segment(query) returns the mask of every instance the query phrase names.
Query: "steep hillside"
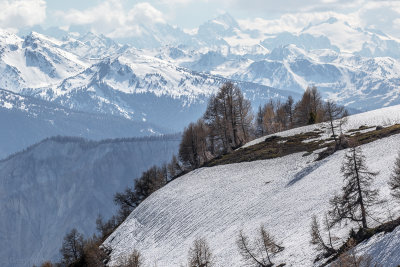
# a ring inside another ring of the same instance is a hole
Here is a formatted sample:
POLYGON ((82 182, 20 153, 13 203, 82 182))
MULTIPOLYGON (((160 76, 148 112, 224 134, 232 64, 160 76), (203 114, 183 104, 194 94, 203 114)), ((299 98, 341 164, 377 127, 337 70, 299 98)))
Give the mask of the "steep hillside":
MULTIPOLYGON (((146 199, 104 243, 112 248, 112 265, 136 249, 141 251, 148 264, 162 266, 178 266, 186 263, 188 250, 195 238, 200 237, 206 238, 214 254, 217 266, 244 266, 236 245, 238 234, 242 228, 248 235, 253 235, 261 223, 274 235, 285 249, 274 258, 275 263, 286 263, 286 266, 314 266, 317 253, 310 244, 310 226, 312 215, 317 215, 320 219, 329 209, 329 199, 341 188, 343 180, 340 170, 345 151, 342 150, 320 161, 316 161, 318 151, 311 153, 302 152, 271 159, 201 168, 180 177, 146 199)), ((373 207, 372 217, 368 218, 370 225, 378 225, 377 221, 388 221, 389 215, 400 216, 400 207, 390 195, 387 183, 396 156, 400 148, 399 133, 373 142, 361 145, 370 170, 380 171, 372 186, 380 190, 380 199, 386 201, 373 207)), ((400 122, 398 115, 400 106, 393 107, 351 116, 346 130, 348 134, 373 132, 378 124, 387 127, 400 122)), ((379 245, 388 242, 383 239, 375 242, 375 249, 371 246, 360 250, 371 254, 377 261, 385 266, 390 266, 394 263, 399 264, 397 256, 399 239, 390 238, 398 232, 394 232, 386 236, 392 245, 384 247, 379 245)), ((320 124, 284 132, 280 136, 290 136, 315 130, 324 133, 326 125, 320 124)), ((334 235, 343 240, 349 232, 351 225, 333 228, 334 235)), ((247 145, 250 147, 264 141, 265 137, 247 145)), ((326 133, 319 138, 325 139, 330 136, 326 133)), ((334 244, 341 245, 340 239, 334 244)))
POLYGON ((87 235, 94 234, 96 225, 95 221, 100 212, 106 219, 116 211, 112 200, 115 193, 123 190, 127 185, 133 185, 133 180, 154 164, 160 165, 178 151, 179 136, 137 139, 130 139, 110 140, 95 142, 77 138, 58 137, 47 139, 21 152, 0 161, 0 265, 9 267, 22 266, 31 266, 49 259, 57 260, 63 236, 74 227, 87 235))

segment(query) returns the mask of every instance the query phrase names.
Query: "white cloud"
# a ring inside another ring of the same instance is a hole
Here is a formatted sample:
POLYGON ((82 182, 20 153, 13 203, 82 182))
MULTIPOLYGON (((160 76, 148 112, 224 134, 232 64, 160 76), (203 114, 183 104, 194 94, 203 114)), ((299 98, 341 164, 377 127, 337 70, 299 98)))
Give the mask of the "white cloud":
MULTIPOLYGON (((277 2, 273 0, 145 0, 140 3, 128 0, 96 0, 94 5, 86 9, 48 10, 58 25, 67 28, 72 25, 84 26, 85 29, 112 37, 123 37, 140 36, 145 29, 152 28, 155 24, 171 22, 178 25, 182 28, 193 28, 215 15, 221 10, 228 11, 241 19, 240 24, 245 28, 255 29, 262 27, 264 33, 266 28, 270 33, 285 31, 297 31, 312 23, 317 23, 327 19, 332 16, 347 21, 354 26, 368 27, 380 30, 400 39, 400 1, 370 0, 281 0, 277 2)), ((0 27, 17 29, 26 26, 30 26, 43 23, 46 18, 46 1, 52 0, 0 0, 0 27)))
POLYGON ((371 1, 373 2, 368 2, 360 8, 357 12, 358 17, 359 17, 363 27, 367 27, 383 31, 383 32, 398 38, 400 37, 400 29, 398 24, 400 16, 400 1, 371 1))
POLYGON ((141 3, 137 4, 128 12, 128 22, 151 23, 149 24, 156 23, 166 23, 162 12, 161 12, 155 8, 150 4, 146 2, 141 3))
MULTIPOLYGON (((305 5, 304 10, 315 10, 309 11, 285 13, 274 19, 256 18, 239 20, 241 27, 249 29, 263 29, 264 33, 266 28, 271 33, 275 33, 284 31, 297 32, 311 23, 315 24, 323 21, 331 17, 335 17, 343 21, 347 21, 351 25, 355 27, 368 28, 379 30, 396 38, 400 38, 400 1, 349 1, 346 9, 339 8, 337 9, 331 8, 335 11, 322 11, 322 6, 312 5, 305 5), (355 4, 357 4, 357 8, 350 8, 355 4)), ((343 1, 324 0, 332 6, 343 1)), ((292 0, 281 0, 288 4, 292 0)), ((254 3, 259 0, 247 0, 254 3)))
POLYGON ((352 26, 360 26, 360 21, 358 17, 353 14, 347 15, 335 12, 305 12, 303 13, 288 13, 281 16, 279 18, 270 20, 261 18, 257 18, 249 20, 239 20, 240 26, 245 29, 258 29, 263 32, 267 31, 272 34, 284 31, 293 32, 297 32, 301 30, 307 26, 311 24, 316 24, 325 21, 330 18, 333 17, 349 22, 352 26))
MULTIPOLYGON (((166 9, 171 13, 173 18, 181 17, 185 18, 184 14, 188 13, 194 15, 197 11, 199 17, 205 17, 201 15, 208 12, 209 16, 214 16, 217 10, 223 10, 233 14, 237 17, 241 18, 241 24, 247 27, 258 28, 261 24, 273 31, 300 29, 306 26, 311 22, 317 22, 333 16, 344 19, 354 26, 359 26, 379 29, 395 37, 400 37, 400 29, 396 19, 400 17, 400 0, 305 0, 301 1, 297 0, 281 0, 277 2, 276 0, 171 0, 153 0, 159 4, 164 4, 166 9), (198 11, 191 10, 192 7, 196 7, 198 11), (180 12, 173 12, 179 8, 180 12)), ((187 26, 184 20, 179 20, 181 28, 194 27, 203 22, 199 20, 197 25, 187 26)))
POLYGON ((197 2, 207 3, 214 2, 228 9, 237 9, 267 13, 274 13, 280 15, 286 13, 313 12, 316 11, 332 11, 345 10, 351 8, 355 8, 367 0, 305 0, 301 1, 297 0, 281 0, 278 2, 275 0, 245 0, 247 1, 239 0, 158 0, 159 3, 167 4, 171 5, 176 4, 182 4, 186 5, 197 2))
POLYGON ((107 0, 91 8, 84 10, 79 10, 73 9, 66 11, 58 11, 57 16, 61 17, 65 24, 70 25, 84 25, 89 27, 93 32, 106 34, 111 37, 122 37, 137 36, 141 34, 141 24, 150 25, 161 23, 166 23, 162 12, 159 11, 150 4, 146 2, 139 3, 130 8, 126 8, 121 0, 107 0))
POLYGON ((84 10, 71 9, 67 11, 60 11, 56 12, 56 16, 60 17, 67 25, 86 25, 90 26, 94 31, 98 31, 104 33, 111 31, 116 28, 124 24, 125 17, 125 12, 121 2, 113 0, 109 0, 101 3, 94 7, 84 10))
POLYGON ((175 5, 177 4, 182 5, 186 5, 191 3, 195 1, 193 0, 159 0, 159 3, 164 4, 171 5, 175 5))
POLYGON ((0 27, 11 30, 13 29, 15 30, 19 28, 27 26, 31 26, 42 23, 46 18, 46 2, 43 0, 0 0, 0 27))

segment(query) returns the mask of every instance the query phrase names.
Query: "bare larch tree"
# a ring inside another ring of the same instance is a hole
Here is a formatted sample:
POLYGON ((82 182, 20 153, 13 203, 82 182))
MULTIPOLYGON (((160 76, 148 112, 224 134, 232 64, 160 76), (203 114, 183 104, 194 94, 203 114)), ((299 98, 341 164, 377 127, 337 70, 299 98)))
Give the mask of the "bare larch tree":
POLYGON ((360 147, 353 146, 345 155, 345 159, 342 165, 341 171, 344 177, 344 185, 342 188, 342 194, 334 196, 330 201, 332 209, 329 213, 332 219, 332 224, 339 223, 344 220, 348 220, 362 224, 362 228, 366 229, 368 227, 367 222, 367 211, 369 207, 375 203, 377 199, 378 191, 371 189, 371 185, 375 177, 378 173, 369 170, 364 155, 363 155, 360 147))
POLYGON ((168 163, 167 168, 168 172, 168 176, 172 179, 176 178, 179 175, 184 171, 176 155, 173 155, 173 156, 170 162, 168 163))
POLYGON ((202 164, 208 160, 207 151, 207 138, 209 130, 207 126, 204 121, 200 119, 195 123, 190 123, 188 127, 185 128, 183 133, 182 138, 179 149, 179 157, 185 168, 189 170, 199 168, 202 164))
POLYGON ((324 240, 321 233, 321 229, 316 216, 315 215, 312 217, 311 230, 311 244, 316 246, 318 250, 324 252, 326 256, 332 255, 332 254, 336 253, 336 249, 333 246, 331 232, 331 226, 328 220, 328 218, 326 214, 325 216, 324 227, 325 229, 328 233, 328 240, 326 243, 324 240))
POLYGON ((253 117, 249 100, 245 99, 239 87, 230 82, 223 84, 216 95, 210 98, 204 117, 206 123, 210 130, 210 136, 214 145, 217 147, 216 150, 222 150, 222 152, 229 152, 243 144, 249 140, 249 136, 250 128, 253 117))
POLYGON ((68 233, 64 236, 64 238, 60 252, 62 256, 62 262, 68 266, 69 265, 75 263, 79 261, 83 255, 84 251, 83 252, 84 246, 84 239, 82 234, 81 234, 74 228, 68 233))
POLYGON ((296 125, 299 126, 321 122, 323 118, 323 106, 320 93, 315 86, 307 88, 302 97, 300 101, 296 103, 295 108, 294 116, 296 125))
POLYGON ((337 148, 341 145, 341 141, 340 134, 341 136, 342 127, 347 121, 348 112, 347 111, 344 107, 345 106, 340 106, 331 100, 328 100, 325 104, 324 110, 325 112, 325 118, 328 122, 330 127, 330 130, 334 139, 335 143, 335 149, 339 149, 337 148), (339 128, 338 130, 336 129, 339 128))
POLYGON ((119 260, 118 267, 139 267, 143 266, 144 260, 140 252, 135 249, 127 258, 123 258, 119 260))
POLYGON ((264 121, 265 108, 265 104, 264 106, 259 105, 258 111, 256 115, 256 120, 255 122, 256 126, 255 133, 257 137, 261 137, 267 134, 267 133, 264 121))
POLYGON ((393 196, 400 201, 400 152, 398 156, 396 159, 394 168, 391 176, 389 181, 389 185, 392 192, 391 191, 392 196, 393 196))
POLYGON ((213 255, 209 246, 207 242, 204 238, 196 238, 198 239, 194 240, 193 244, 189 251, 188 256, 188 263, 189 267, 210 267, 214 266, 213 263, 213 255))
POLYGON ((263 225, 261 225, 258 232, 258 236, 252 241, 250 241, 243 231, 240 231, 237 241, 239 252, 246 263, 256 266, 267 267, 273 266, 272 257, 276 254, 282 251, 284 248, 277 243, 272 236, 268 233, 263 225))

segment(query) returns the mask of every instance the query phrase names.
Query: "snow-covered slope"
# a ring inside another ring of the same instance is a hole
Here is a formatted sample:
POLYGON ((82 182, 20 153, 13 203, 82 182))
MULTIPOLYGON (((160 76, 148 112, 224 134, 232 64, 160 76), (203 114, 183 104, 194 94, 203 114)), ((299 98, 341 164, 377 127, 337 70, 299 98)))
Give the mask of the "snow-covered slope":
POLYGON ((180 136, 162 137, 138 139, 111 140, 96 142, 92 142, 77 138, 58 137, 45 140, 0 162, 0 265, 5 267, 28 266, 37 265, 48 259, 59 260, 59 249, 62 243, 63 236, 74 227, 89 236, 96 232, 96 218, 100 214, 107 218, 115 213, 115 207, 112 200, 115 193, 124 190, 127 185, 132 186, 135 178, 154 164, 160 165, 177 152, 180 136))
MULTIPOLYGON (((206 237, 215 256, 216 266, 244 266, 235 242, 241 228, 251 236, 262 223, 285 248, 274 260, 275 263, 285 263, 289 266, 313 266, 317 253, 310 244, 310 224, 312 215, 322 216, 329 208, 329 198, 342 187, 343 178, 339 172, 345 151, 339 151, 321 161, 315 161, 316 154, 306 155, 302 153, 293 154, 280 158, 197 169, 179 178, 153 194, 134 210, 128 218, 104 243, 112 248, 112 263, 127 255, 135 249, 140 250, 148 264, 162 266, 178 266, 186 263, 187 251, 196 237, 206 237)), ((362 146, 369 168, 379 173, 372 186, 380 190, 380 198, 389 201, 373 207, 373 219, 380 221, 389 220, 388 206, 393 216, 400 216, 400 208, 390 196, 387 182, 396 156, 400 148, 400 135, 395 135, 362 146)), ((398 123, 400 106, 389 109, 379 110, 357 115, 351 119, 351 126, 356 128, 368 122, 373 125, 382 124, 389 121, 398 123)), ((385 251, 385 255, 396 255, 400 240, 391 239, 394 245, 379 249, 385 251)), ((343 238, 349 233, 350 225, 332 230, 335 236, 343 238)), ((377 258, 383 266, 390 266, 399 259, 394 256, 377 258)), ((370 220, 369 224, 374 225, 377 221, 370 220)), ((367 250, 375 256, 374 249, 367 250)))
POLYGON ((359 255, 371 255, 376 263, 380 263, 385 264, 382 266, 394 266, 396 267, 400 265, 400 229, 399 225, 393 232, 387 233, 381 233, 374 236, 368 240, 358 245, 355 249, 355 253, 359 255))
POLYGON ((64 50, 58 47, 61 43, 60 41, 37 33, 32 33, 23 39, 15 35, 6 32, 0 31, 0 71, 1 75, 0 84, 0 88, 5 88, 12 91, 17 92, 24 88, 28 87, 33 88, 45 86, 56 83, 70 76, 78 73, 88 66, 87 62, 82 61, 79 57, 64 50))

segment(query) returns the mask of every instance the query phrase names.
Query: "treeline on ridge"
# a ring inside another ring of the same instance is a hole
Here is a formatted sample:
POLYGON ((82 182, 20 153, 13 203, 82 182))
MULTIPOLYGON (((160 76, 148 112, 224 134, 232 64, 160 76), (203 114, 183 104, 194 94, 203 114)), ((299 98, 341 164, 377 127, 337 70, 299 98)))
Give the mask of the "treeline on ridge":
POLYGON ((184 170, 189 171, 197 168, 209 161, 224 154, 229 153, 255 138, 302 126, 328 121, 330 125, 330 129, 335 140, 336 146, 340 145, 339 135, 336 129, 342 126, 348 114, 344 107, 336 105, 337 104, 330 100, 323 102, 321 95, 315 86, 306 89, 301 99, 296 104, 291 96, 284 102, 271 100, 264 105, 259 107, 255 116, 253 115, 251 105, 249 100, 245 99, 239 88, 232 83, 226 83, 220 89, 218 93, 210 98, 207 108, 203 116, 197 122, 189 124, 184 130, 179 150, 179 158, 184 170))

